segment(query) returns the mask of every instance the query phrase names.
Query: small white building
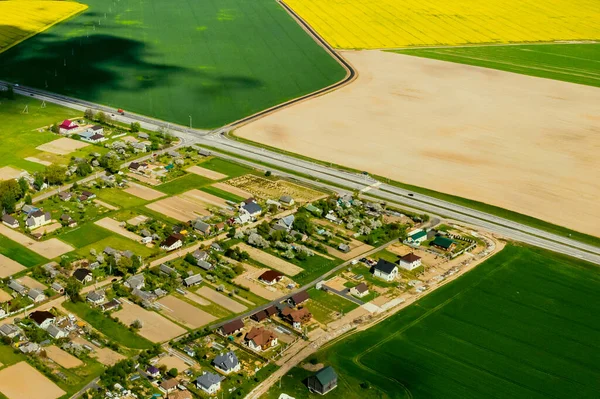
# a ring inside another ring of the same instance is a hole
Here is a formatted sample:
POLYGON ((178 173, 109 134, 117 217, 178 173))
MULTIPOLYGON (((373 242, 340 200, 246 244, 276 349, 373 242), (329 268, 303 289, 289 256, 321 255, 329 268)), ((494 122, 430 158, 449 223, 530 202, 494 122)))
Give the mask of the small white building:
POLYGON ((353 287, 349 290, 351 295, 361 298, 369 294, 369 290, 367 284, 363 282, 354 287, 353 287))
POLYGON ((161 243, 160 248, 169 252, 177 249, 182 247, 183 246, 183 242, 180 236, 175 234, 173 234, 168 237, 161 243))
POLYGON ((380 258, 376 265, 374 266, 372 271, 374 276, 382 279, 389 282, 395 280, 398 275, 398 268, 395 264, 380 258))
POLYGON ((220 375, 208 372, 204 372, 203 374, 196 379, 196 385, 198 389, 200 389, 210 395, 214 394, 221 388, 220 383, 225 378, 220 375))
POLYGON ((420 266, 421 266, 421 257, 418 256, 413 253, 409 253, 401 257, 399 261, 399 266, 406 270, 412 271, 420 266))
POLYGON ((45 300, 46 298, 42 291, 33 288, 29 290, 28 297, 35 303, 41 302, 45 300))
POLYGON ((48 212, 44 212, 41 210, 37 210, 29 215, 26 220, 26 226, 30 229, 34 229, 50 223, 51 223, 51 214, 48 212))

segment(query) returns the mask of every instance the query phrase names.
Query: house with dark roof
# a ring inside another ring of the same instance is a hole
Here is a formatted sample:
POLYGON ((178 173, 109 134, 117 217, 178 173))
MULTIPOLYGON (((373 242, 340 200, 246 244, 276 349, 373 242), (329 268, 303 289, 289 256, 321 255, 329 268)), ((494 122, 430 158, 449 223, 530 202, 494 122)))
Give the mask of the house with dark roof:
POLYGON ((262 212, 262 207, 252 199, 252 201, 244 202, 244 203, 240 208, 240 213, 245 214, 251 217, 251 218, 255 218, 259 216, 262 212))
POLYGON ((87 269, 83 268, 79 268, 73 273, 73 277, 78 281, 84 285, 91 282, 93 277, 91 271, 87 269))
POLYGON ((209 235, 211 231, 211 225, 205 222, 200 219, 198 219, 193 222, 192 226, 195 230, 204 235, 209 235))
POLYGON ((237 357, 233 351, 231 351, 224 354, 221 354, 215 357, 215 358, 212 362, 216 369, 226 374, 231 374, 229 373, 240 371, 241 365, 237 357))
POLYGON ((113 299, 101 305, 100 306, 101 310, 105 312, 108 311, 118 308, 121 304, 121 302, 117 299, 113 299))
POLYGON ((428 238, 427 232, 422 229, 417 229, 408 233, 406 242, 410 244, 419 245, 428 239, 427 236, 428 238))
POLYGON ((297 306, 303 303, 309 299, 310 299, 310 297, 307 291, 302 291, 300 292, 295 294, 291 296, 288 300, 291 306, 297 306))
POLYGON ((307 323, 312 319, 312 315, 307 308, 302 308, 297 310, 290 308, 284 308, 281 313, 281 317, 286 321, 292 325, 296 329, 301 329, 303 324, 307 323))
POLYGON ((169 252, 177 249, 182 247, 183 245, 182 236, 179 234, 172 234, 168 237, 161 243, 160 248, 169 252))
POLYGON ((63 214, 60 218, 61 224, 68 227, 73 227, 77 225, 77 223, 71 216, 67 214, 63 214))
POLYGON ((94 305, 98 305, 102 304, 105 300, 105 296, 104 293, 100 292, 92 291, 87 294, 86 299, 89 302, 94 305))
POLYGON ((26 226, 30 229, 34 229, 50 223, 51 223, 51 216, 50 212, 43 212, 42 210, 38 210, 28 215, 26 222, 26 226))
POLYGON ((239 332, 244 328, 244 324, 242 320, 240 319, 236 319, 234 320, 229 322, 220 327, 220 332, 224 335, 226 336, 235 334, 239 332))
POLYGON ((224 377, 210 372, 205 372, 197 378, 195 382, 198 389, 200 389, 208 394, 213 394, 217 392, 220 388, 220 384, 224 379, 224 377))
POLYGON ((128 167, 132 172, 142 173, 142 174, 147 170, 148 166, 148 164, 143 162, 141 163, 135 162, 131 162, 128 167))
POLYGON ((326 394, 332 390, 337 387, 337 375, 335 371, 331 366, 327 366, 318 371, 315 375, 309 377, 307 381, 307 386, 309 391, 323 395, 326 394))
POLYGON ((397 265, 388 261, 383 259, 379 259, 377 263, 372 267, 371 272, 374 276, 382 279, 389 282, 394 280, 398 275, 398 269, 397 265))
POLYGON ((431 242, 431 246, 433 246, 441 249, 445 251, 451 251, 456 247, 456 243, 451 239, 447 237, 439 236, 438 236, 431 242))
POLYGON ((272 285, 278 282, 283 278, 283 274, 281 272, 273 270, 267 270, 258 277, 259 281, 260 281, 268 285, 272 285))
POLYGON ((17 219, 8 214, 4 214, 3 216, 2 214, 2 223, 9 227, 14 229, 19 227, 19 223, 17 219))
POLYGON ((418 256, 413 253, 410 253, 400 257, 399 262, 399 266, 406 270, 410 271, 415 269, 421 266, 421 257, 418 256))
POLYGON ((249 348, 258 352, 269 349, 277 345, 278 340, 274 333, 270 330, 266 329, 262 327, 253 327, 246 335, 244 339, 249 348))
POLYGON ((33 311, 27 316, 34 321, 37 326, 45 330, 56 320, 55 316, 51 313, 47 311, 37 311, 33 311))
POLYGON ((370 293, 368 287, 366 283, 362 282, 356 286, 349 289, 350 294, 359 298, 362 298, 370 293))
POLYGON ((272 305, 267 308, 263 310, 257 312, 253 314, 250 318, 255 321, 259 322, 266 319, 271 317, 273 315, 278 313, 278 312, 277 308, 273 305, 272 305))
POLYGON ((148 376, 152 378, 160 378, 160 370, 156 367, 152 365, 151 365, 147 367, 146 371, 145 371, 148 376))

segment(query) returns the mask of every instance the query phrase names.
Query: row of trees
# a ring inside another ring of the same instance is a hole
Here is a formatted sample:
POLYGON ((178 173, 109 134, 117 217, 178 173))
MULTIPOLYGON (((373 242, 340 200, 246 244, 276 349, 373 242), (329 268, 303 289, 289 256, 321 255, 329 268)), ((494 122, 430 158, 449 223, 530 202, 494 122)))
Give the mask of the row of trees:
POLYGON ((24 179, 22 178, 18 180, 12 180, 0 181, 0 204, 5 212, 11 213, 15 211, 16 203, 27 196, 26 202, 31 203, 31 198, 28 194, 29 188, 29 183, 24 179))

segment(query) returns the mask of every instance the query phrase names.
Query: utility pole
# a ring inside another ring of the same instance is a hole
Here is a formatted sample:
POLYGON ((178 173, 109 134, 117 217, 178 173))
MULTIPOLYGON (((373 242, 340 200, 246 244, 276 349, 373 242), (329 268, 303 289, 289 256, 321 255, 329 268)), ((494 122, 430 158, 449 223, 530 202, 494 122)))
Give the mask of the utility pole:
POLYGON ((190 123, 190 128, 192 128, 192 117, 193 116, 189 115, 190 123))

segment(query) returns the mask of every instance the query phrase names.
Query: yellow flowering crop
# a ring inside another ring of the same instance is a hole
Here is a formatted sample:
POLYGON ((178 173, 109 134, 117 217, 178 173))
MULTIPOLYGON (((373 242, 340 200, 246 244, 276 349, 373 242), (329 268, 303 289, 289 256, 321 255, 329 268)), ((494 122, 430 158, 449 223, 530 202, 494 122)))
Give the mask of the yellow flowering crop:
POLYGON ((600 39, 600 0, 393 0, 283 0, 335 48, 394 48, 398 47, 490 43, 544 42, 562 40, 600 39))
POLYGON ((5 50, 24 40, 29 37, 38 33, 61 21, 86 9, 87 6, 79 3, 67 1, 48 1, 26 0, 24 1, 0 1, 0 52, 5 50))

